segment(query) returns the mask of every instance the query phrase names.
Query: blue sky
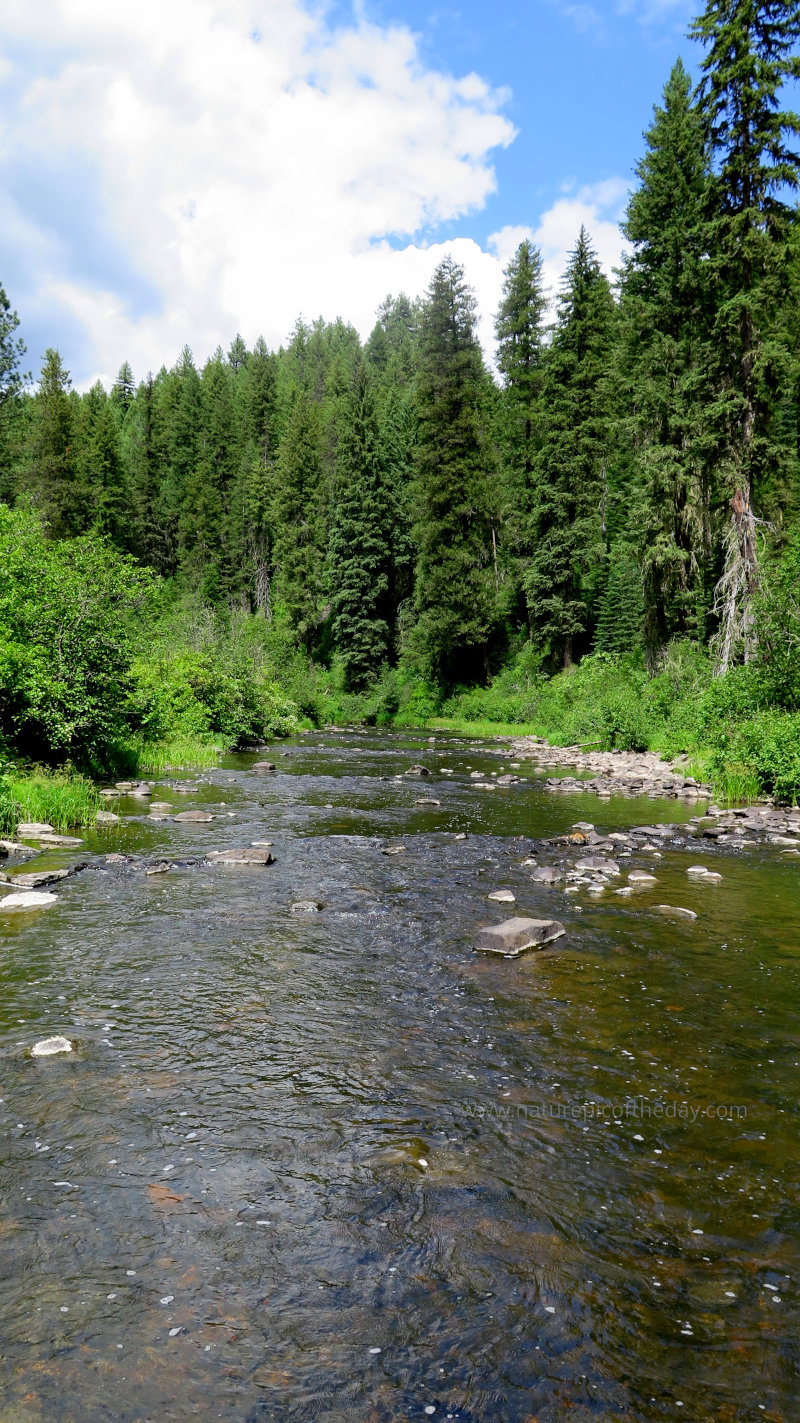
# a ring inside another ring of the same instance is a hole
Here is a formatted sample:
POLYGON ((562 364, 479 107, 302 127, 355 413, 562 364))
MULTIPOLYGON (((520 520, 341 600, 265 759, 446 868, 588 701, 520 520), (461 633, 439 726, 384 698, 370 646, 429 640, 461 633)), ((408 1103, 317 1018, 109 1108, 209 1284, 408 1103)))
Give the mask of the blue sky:
POLYGON ((488 353, 504 263, 524 234, 540 243, 552 285, 584 220, 608 269, 620 258, 618 220, 652 113, 677 54, 693 69, 700 55, 685 36, 693 8, 666 0, 581 3, 427 3, 423 0, 372 0, 311 6, 299 0, 229 0, 218 9, 202 0, 143 0, 131 11, 96 0, 11 0, 0 16, 0 278, 19 313, 34 373, 47 345, 58 345, 77 385, 111 380, 123 359, 131 359, 137 377, 173 361, 186 341, 201 361, 240 330, 250 342, 262 331, 272 346, 285 339, 297 315, 349 318, 366 335, 379 299, 389 290, 423 291, 443 250, 452 249, 477 291, 488 353))

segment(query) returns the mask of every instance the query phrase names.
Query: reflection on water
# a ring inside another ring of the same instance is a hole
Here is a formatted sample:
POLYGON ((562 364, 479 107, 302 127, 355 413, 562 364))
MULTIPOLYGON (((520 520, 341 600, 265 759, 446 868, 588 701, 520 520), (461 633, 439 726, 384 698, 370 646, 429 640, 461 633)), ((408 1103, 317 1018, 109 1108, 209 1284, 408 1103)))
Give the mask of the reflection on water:
POLYGON ((181 802, 213 810, 211 824, 134 821, 87 842, 92 867, 61 885, 56 909, 0 924, 0 1345, 3 1421, 222 1418, 542 1420, 798 1419, 798 1339, 797 1036, 800 870, 771 847, 738 854, 704 844, 701 860, 724 875, 713 888, 687 878, 697 845, 630 857, 625 868, 656 868, 652 892, 594 900, 530 882, 527 841, 586 818, 607 829, 691 816, 678 803, 547 796, 532 768, 522 766, 523 784, 487 793, 470 785, 470 771, 504 770, 491 748, 456 739, 322 733, 275 752, 277 775, 251 773, 252 757, 231 758, 181 802), (513 913, 560 917, 569 932, 552 948, 509 963, 472 954, 472 931, 513 913), (141 858, 180 857, 268 838, 278 862, 267 870, 189 865, 146 877, 141 858), (56 1032, 75 1041, 73 1056, 32 1060, 31 1044, 56 1032), (665 922, 647 911, 663 901, 696 909, 696 924, 665 922), (394 780, 417 760, 431 768, 430 778, 394 780), (499 887, 516 894, 513 910, 485 898, 499 887), (133 855, 131 864, 105 866, 107 850, 133 855), (290 912, 301 899, 323 904, 319 914, 290 912), (380 853, 389 840, 406 846, 397 856, 380 853))

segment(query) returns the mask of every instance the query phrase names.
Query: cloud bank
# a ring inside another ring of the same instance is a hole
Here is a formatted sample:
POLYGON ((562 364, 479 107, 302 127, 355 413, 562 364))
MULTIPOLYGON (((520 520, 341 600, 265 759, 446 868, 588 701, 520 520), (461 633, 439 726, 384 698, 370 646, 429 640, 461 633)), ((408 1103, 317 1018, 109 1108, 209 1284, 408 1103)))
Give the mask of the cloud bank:
MULTIPOLYGON (((479 296, 484 344, 491 346, 491 316, 499 300, 503 263, 524 234, 542 244, 548 278, 554 281, 582 220, 586 222, 607 265, 618 260, 620 241, 613 220, 624 186, 617 181, 561 197, 533 228, 507 228, 490 238, 487 251, 469 237, 436 243, 436 230, 482 208, 496 184, 491 156, 515 137, 503 108, 507 95, 473 74, 455 78, 423 63, 415 36, 402 26, 380 27, 361 18, 346 26, 330 26, 325 14, 293 0, 226 0, 224 8, 199 0, 143 0, 135 7, 111 6, 103 0, 6 0, 0 30, 0 278, 40 346, 60 342, 79 382, 110 381, 125 358, 139 375, 173 361, 186 341, 201 359, 239 330, 250 344, 261 332, 272 346, 284 341, 298 315, 349 318, 366 335, 377 305, 388 291, 422 292, 445 249, 463 262, 479 296)), ((32 364, 42 354, 29 340, 32 364)))

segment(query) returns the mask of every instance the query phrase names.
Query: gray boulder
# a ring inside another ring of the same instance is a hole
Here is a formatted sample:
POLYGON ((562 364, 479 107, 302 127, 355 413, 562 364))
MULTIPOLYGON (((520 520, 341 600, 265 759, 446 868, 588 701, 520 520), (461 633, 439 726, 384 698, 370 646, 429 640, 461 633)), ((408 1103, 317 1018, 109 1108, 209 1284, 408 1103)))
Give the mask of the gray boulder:
POLYGON ((185 823, 208 823, 212 821, 213 816, 207 812, 200 810, 191 810, 180 812, 174 816, 175 821, 185 823))
POLYGON ((274 857, 266 846, 250 846, 209 852, 206 858, 209 862, 221 864, 238 865, 253 865, 266 866, 275 863, 274 857))
POLYGON ((516 957, 528 949, 544 946, 565 934, 565 928, 560 922, 550 919, 537 919, 514 917, 499 925, 482 927, 477 934, 474 946, 476 952, 492 953, 509 958, 516 957))

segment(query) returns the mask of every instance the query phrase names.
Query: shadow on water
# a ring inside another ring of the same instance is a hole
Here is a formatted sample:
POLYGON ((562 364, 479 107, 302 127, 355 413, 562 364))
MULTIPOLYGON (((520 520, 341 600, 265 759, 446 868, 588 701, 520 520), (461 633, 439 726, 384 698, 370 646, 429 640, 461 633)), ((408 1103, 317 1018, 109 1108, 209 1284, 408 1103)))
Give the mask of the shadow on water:
POLYGON ((797 865, 772 850, 681 844, 631 856, 626 867, 652 869, 657 883, 633 897, 571 895, 530 881, 529 842, 587 818, 609 831, 658 819, 686 823, 694 810, 678 802, 547 795, 535 767, 522 763, 519 784, 487 791, 474 784, 508 768, 496 748, 459 737, 325 732, 273 749, 276 773, 252 772, 253 756, 229 757, 187 797, 162 784, 159 799, 213 813, 211 823, 153 822, 128 798, 122 826, 88 837, 79 854, 91 868, 59 885, 54 909, 0 921, 0 1356, 3 1370, 0 1421, 223 1418, 525 1420, 798 1419, 798 1380, 797 1014, 800 899, 797 865), (472 954, 473 931, 510 913, 561 918, 568 932, 553 948, 508 963, 472 954), (271 840, 277 863, 266 869, 185 864, 148 877, 144 863, 201 859, 207 850, 271 840), (58 1032, 75 1042, 71 1056, 31 1059, 32 1042, 58 1032), (649 912, 658 901, 694 908, 696 923, 670 923, 649 912), (720 885, 700 886, 685 873, 698 858, 724 875, 720 885), (513 908, 486 900, 499 887, 514 892, 513 908), (292 912, 299 900, 321 905, 321 912, 292 912), (416 761, 430 769, 427 778, 404 774, 416 761), (132 858, 109 867, 108 850, 132 858))

